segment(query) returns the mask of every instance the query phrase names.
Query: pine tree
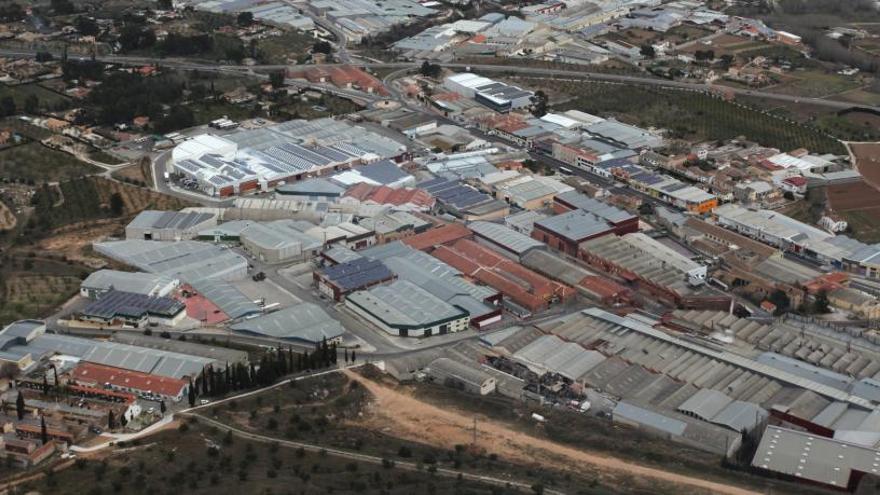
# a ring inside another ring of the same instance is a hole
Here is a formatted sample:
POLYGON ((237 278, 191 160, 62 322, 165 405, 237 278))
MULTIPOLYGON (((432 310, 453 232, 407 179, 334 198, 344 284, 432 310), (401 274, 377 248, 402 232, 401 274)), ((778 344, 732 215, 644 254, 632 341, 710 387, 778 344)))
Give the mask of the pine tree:
POLYGON ((23 420, 25 413, 25 403, 24 398, 20 390, 17 395, 16 404, 16 408, 18 420, 23 420))
POLYGON ((48 438, 47 427, 46 425, 44 416, 41 415, 41 440, 44 445, 48 443, 48 438))

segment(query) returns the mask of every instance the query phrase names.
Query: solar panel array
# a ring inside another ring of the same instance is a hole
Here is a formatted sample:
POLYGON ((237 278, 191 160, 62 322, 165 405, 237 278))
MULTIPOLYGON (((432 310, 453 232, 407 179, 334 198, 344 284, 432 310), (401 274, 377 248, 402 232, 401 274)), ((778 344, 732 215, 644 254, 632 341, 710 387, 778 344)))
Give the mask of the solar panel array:
POLYGON ((446 179, 436 178, 419 184, 418 187, 426 190, 436 198, 440 202, 458 209, 464 209, 492 200, 490 196, 475 189, 446 179))
POLYGON ((383 281, 389 280, 394 277, 394 273, 379 260, 367 258, 359 258, 351 261, 331 266, 323 270, 323 276, 344 290, 349 291, 367 287, 383 281))
POLYGON ((165 317, 172 317, 185 309, 185 305, 176 299, 165 297, 154 297, 142 294, 112 290, 104 294, 96 301, 88 305, 82 312, 84 316, 111 319, 118 316, 131 316, 140 317, 149 314, 165 317))

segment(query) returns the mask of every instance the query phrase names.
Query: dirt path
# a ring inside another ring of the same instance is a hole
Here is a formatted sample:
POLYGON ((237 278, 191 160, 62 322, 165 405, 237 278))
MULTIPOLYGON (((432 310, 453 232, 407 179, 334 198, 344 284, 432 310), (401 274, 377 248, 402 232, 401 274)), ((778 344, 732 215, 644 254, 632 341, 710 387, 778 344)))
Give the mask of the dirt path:
MULTIPOLYGON (((515 461, 530 464, 536 462, 561 464, 573 470, 582 471, 585 463, 591 465, 601 471, 606 471, 612 477, 620 475, 637 478, 649 478, 710 493, 721 493, 731 495, 757 495, 758 492, 644 466, 619 459, 572 448, 516 431, 502 424, 484 419, 478 422, 478 444, 490 452, 515 461)), ((467 444, 471 442, 473 431, 473 417, 448 409, 442 409, 348 371, 349 377, 362 383, 375 398, 370 417, 365 420, 365 426, 381 430, 391 428, 396 436, 423 443, 450 448, 456 444, 467 444)))
POLYGON ((16 225, 17 221, 15 216, 5 203, 0 202, 0 231, 13 229, 16 225))

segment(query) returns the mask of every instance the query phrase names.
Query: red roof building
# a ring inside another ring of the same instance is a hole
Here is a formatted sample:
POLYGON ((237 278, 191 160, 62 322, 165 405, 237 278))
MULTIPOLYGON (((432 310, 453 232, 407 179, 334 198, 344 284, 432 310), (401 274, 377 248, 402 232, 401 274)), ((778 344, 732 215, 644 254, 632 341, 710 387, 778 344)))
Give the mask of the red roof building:
POLYGON ((345 196, 355 198, 362 202, 371 202, 377 204, 385 204, 397 206, 411 205, 411 209, 422 211, 427 211, 433 208, 435 201, 434 197, 425 190, 417 188, 393 188, 386 186, 376 186, 361 182, 355 185, 350 188, 345 192, 345 196))
POLYGON ((303 70, 298 70, 288 71, 288 77, 293 78, 303 78, 314 83, 331 83, 337 87, 346 88, 356 88, 369 93, 374 93, 382 95, 387 95, 387 91, 382 82, 373 76, 356 67, 348 66, 341 66, 337 67, 313 67, 303 70))
POLYGON ((118 368, 90 363, 82 363, 71 372, 74 379, 78 384, 96 387, 103 386, 110 389, 145 396, 156 396, 177 402, 181 400, 188 390, 188 382, 178 379, 126 370, 118 368))
POLYGON ((517 304, 532 312, 543 310, 553 302, 567 300, 576 293, 573 288, 545 277, 500 254, 469 239, 461 239, 451 244, 437 247, 432 255, 459 270, 469 277, 496 289, 517 304))
POLYGON ((448 244, 472 235, 472 231, 463 225, 456 223, 449 223, 429 230, 423 233, 408 237, 401 241, 414 249, 425 251, 429 251, 440 245, 448 244))
POLYGON ((625 303, 631 303, 633 300, 631 291, 622 285, 608 278, 594 275, 591 275, 584 278, 578 285, 597 299, 606 304, 625 303))

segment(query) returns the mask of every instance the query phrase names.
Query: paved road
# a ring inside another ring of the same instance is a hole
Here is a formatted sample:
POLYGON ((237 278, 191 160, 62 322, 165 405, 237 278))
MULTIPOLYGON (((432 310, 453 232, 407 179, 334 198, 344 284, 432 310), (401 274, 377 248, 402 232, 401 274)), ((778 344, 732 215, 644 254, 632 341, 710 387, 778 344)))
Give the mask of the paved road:
MULTIPOLYGON (((693 83, 632 75, 609 74, 580 70, 554 69, 486 64, 440 63, 444 67, 456 69, 468 69, 481 72, 502 72, 553 78, 573 78, 599 81, 649 85, 699 91, 722 91, 733 95, 755 97, 792 103, 804 103, 836 109, 845 109, 857 106, 880 112, 879 106, 865 106, 837 100, 801 97, 770 92, 698 83, 693 83)), ((259 71, 286 69, 287 65, 220 65, 216 63, 170 58, 125 56, 121 55, 108 55, 95 58, 101 61, 113 63, 142 65, 157 64, 182 70, 195 70, 211 72, 219 72, 259 74, 259 71)), ((419 62, 391 62, 389 63, 366 63, 357 65, 368 68, 412 68, 420 66, 419 62)), ((0 51, 0 56, 15 57, 34 57, 37 50, 6 49, 0 51)), ((339 64, 327 64, 327 68, 339 64)), ((363 97, 363 93, 354 92, 363 97)))

